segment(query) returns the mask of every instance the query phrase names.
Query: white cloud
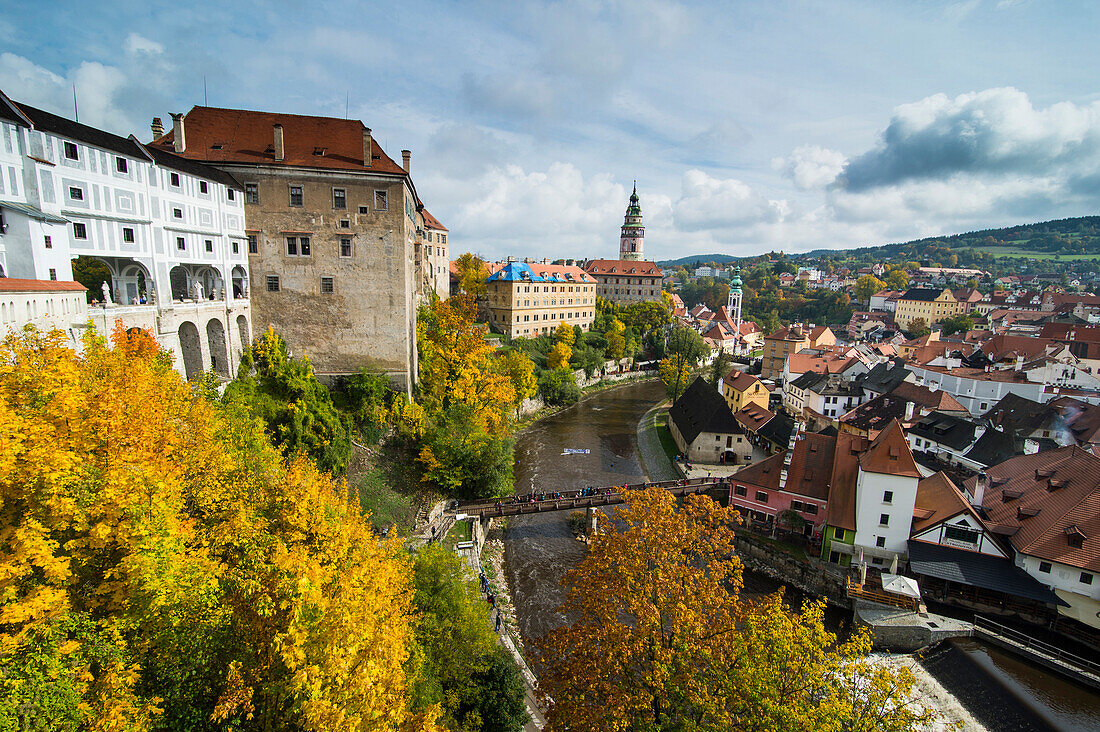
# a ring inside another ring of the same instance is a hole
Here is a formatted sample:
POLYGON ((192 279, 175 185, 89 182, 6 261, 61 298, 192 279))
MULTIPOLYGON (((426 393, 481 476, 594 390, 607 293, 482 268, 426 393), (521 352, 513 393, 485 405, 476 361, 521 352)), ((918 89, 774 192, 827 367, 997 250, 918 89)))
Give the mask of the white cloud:
POLYGON ((796 148, 789 156, 772 159, 772 167, 791 179, 799 189, 806 190, 824 187, 832 183, 843 169, 847 159, 842 153, 813 145, 806 145, 796 148))
POLYGON ((164 45, 144 37, 136 33, 130 33, 127 37, 123 45, 124 50, 127 54, 132 55, 146 54, 153 55, 160 55, 164 53, 164 45))
POLYGON ((702 170, 692 169, 683 174, 681 185, 681 196, 674 204, 674 218, 677 228, 684 231, 698 231, 704 229, 723 229, 760 223, 779 223, 791 212, 786 200, 771 200, 754 192, 748 185, 738 179, 722 179, 710 176, 702 170))

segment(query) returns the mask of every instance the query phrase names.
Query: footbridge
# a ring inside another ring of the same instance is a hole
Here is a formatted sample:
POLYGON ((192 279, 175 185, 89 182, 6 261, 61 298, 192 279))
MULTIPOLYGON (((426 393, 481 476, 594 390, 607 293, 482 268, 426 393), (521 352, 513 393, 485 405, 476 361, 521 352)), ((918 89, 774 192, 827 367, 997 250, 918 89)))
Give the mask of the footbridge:
POLYGON ((594 487, 561 492, 534 493, 518 495, 503 499, 460 501, 450 509, 455 513, 481 517, 512 516, 555 511, 572 510, 623 503, 625 496, 632 492, 655 487, 663 488, 675 496, 699 494, 716 489, 728 489, 729 480, 725 478, 700 477, 680 480, 631 484, 616 486, 594 487))

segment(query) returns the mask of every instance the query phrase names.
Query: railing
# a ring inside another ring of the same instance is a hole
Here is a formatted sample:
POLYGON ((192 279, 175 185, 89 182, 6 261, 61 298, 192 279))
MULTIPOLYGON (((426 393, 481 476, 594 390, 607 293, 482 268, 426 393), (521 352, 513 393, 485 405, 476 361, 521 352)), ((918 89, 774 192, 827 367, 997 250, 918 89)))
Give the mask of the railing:
POLYGON ((479 516, 508 516, 592 507, 622 503, 624 493, 655 487, 664 488, 674 495, 684 495, 703 492, 710 489, 723 487, 728 489, 729 479, 705 478, 693 478, 676 481, 665 481, 599 488, 587 495, 581 490, 528 495, 543 495, 543 499, 531 498, 509 502, 487 500, 459 502, 453 510, 460 513, 479 516))
POLYGON ((847 590, 848 596, 912 611, 916 610, 917 603, 915 599, 891 594, 874 589, 870 589, 852 581, 850 576, 847 580, 847 590))
POLYGON ((1065 651, 1059 648, 1034 638, 1014 629, 981 616, 974 616, 974 628, 976 632, 1009 642, 1013 645, 1023 649, 1069 666, 1081 672, 1087 673, 1096 677, 1096 681, 1100 682, 1100 663, 1082 657, 1065 651))

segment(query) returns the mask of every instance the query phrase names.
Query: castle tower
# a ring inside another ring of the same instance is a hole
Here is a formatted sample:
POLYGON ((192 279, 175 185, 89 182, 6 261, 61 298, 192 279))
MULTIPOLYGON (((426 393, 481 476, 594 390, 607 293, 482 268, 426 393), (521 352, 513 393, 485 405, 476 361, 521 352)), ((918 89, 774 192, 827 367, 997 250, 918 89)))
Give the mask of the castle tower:
POLYGON ((644 230, 635 180, 634 187, 626 213, 621 231, 620 248, 620 260, 628 260, 639 261, 644 259, 644 230))
POLYGON ((742 320, 742 281, 740 277, 740 269, 738 265, 731 280, 727 304, 727 311, 736 329, 734 334, 736 338, 735 345, 735 353, 739 351, 743 346, 741 340, 740 327, 742 320))

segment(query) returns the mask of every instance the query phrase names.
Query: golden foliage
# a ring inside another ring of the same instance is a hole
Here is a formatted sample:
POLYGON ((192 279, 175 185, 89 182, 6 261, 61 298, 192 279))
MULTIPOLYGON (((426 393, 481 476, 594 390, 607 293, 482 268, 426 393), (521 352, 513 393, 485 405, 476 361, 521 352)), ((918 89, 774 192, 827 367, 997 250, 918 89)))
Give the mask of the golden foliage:
POLYGON ((563 342, 557 342, 551 349, 547 357, 547 366, 549 370, 568 369, 571 356, 572 356, 572 350, 570 346, 563 342))
POLYGON ((822 626, 823 604, 810 602, 799 614, 787 611, 778 595, 754 603, 740 600, 741 564, 735 554, 732 527, 736 514, 704 497, 690 496, 679 510, 669 492, 655 488, 628 495, 627 503, 593 540, 589 554, 567 576, 568 596, 560 611, 574 619, 571 625, 550 632, 538 645, 546 671, 540 683, 551 702, 549 730, 581 729, 603 731, 677 729, 705 731, 754 730, 773 732, 824 730, 898 731, 920 729, 931 717, 911 704, 912 676, 905 670, 891 670, 871 665, 864 658, 870 646, 866 634, 842 644, 822 626))
POLYGON ((573 327, 564 322, 559 324, 553 333, 553 337, 556 342, 564 344, 570 348, 574 345, 576 338, 576 333, 573 327))
MULTIPOLYGON (((118 326, 110 348, 94 334, 86 339, 83 357, 62 346, 61 333, 11 335, 0 344, 0 653, 7 661, 49 652, 39 639, 61 631, 70 633, 56 648, 55 658, 66 660, 63 678, 82 701, 71 710, 89 730, 149 729, 154 718, 205 708, 208 716, 242 729, 395 730, 433 727, 434 710, 419 718, 407 713, 405 663, 412 613, 408 559, 396 541, 378 542, 345 491, 300 456, 285 465, 258 423, 237 406, 222 407, 191 391, 148 333, 127 333, 118 326), (91 618, 89 632, 65 631, 69 619, 91 618), (139 693, 143 680, 156 682, 157 694, 139 693)), ((31 672, 8 665, 5 677, 31 672)))

